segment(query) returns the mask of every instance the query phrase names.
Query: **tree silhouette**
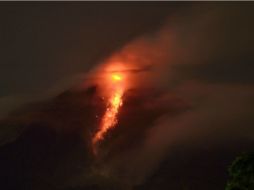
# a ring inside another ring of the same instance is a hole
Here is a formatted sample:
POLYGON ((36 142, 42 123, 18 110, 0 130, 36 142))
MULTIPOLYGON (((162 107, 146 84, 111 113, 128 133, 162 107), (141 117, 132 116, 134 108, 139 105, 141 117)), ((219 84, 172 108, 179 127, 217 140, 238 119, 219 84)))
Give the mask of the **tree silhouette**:
POLYGON ((254 152, 247 154, 246 153, 238 157, 234 160, 232 164, 229 168, 229 174, 230 178, 226 186, 226 190, 254 190, 254 152))

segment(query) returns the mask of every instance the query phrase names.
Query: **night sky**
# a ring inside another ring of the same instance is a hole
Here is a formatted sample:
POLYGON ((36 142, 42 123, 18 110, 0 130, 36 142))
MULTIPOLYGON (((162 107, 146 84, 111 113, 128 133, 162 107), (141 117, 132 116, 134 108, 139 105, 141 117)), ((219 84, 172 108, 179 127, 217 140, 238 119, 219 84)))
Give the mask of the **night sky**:
POLYGON ((244 152, 254 151, 254 98, 254 3, 250 2, 123 2, 0 2, 0 8, 0 145, 0 189, 7 190, 153 190, 161 189, 182 190, 224 190, 228 176, 227 169, 234 158, 244 152), (128 73, 131 78, 128 82, 130 87, 125 91, 123 104, 119 111, 117 126, 109 131, 99 146, 99 154, 93 155, 91 139, 97 129, 106 106, 102 94, 102 71, 115 60, 122 60, 126 68, 123 72, 128 73))

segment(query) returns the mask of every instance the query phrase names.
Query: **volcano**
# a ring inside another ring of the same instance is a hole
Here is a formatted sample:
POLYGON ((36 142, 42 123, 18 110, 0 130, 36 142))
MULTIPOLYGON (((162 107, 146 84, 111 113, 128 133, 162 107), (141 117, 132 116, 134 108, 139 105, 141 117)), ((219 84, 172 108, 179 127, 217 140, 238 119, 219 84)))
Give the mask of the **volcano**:
MULTIPOLYGON (((125 103, 120 112, 117 127, 109 131, 102 141, 98 145, 98 155, 94 156, 92 148, 92 139, 100 123, 100 119, 104 112, 107 106, 101 97, 97 94, 97 86, 95 85, 82 90, 70 90, 63 93, 51 100, 31 105, 17 111, 1 122, 1 126, 6 126, 13 127, 18 125, 20 131, 13 141, 2 145, 0 149, 1 185, 8 189, 62 189, 66 190, 75 189, 125 189, 126 184, 123 177, 115 179, 115 175, 102 173, 104 167, 112 167, 122 171, 115 162, 123 159, 127 155, 133 157, 132 153, 137 147, 141 146, 145 138, 146 131, 152 127, 157 118, 166 113, 176 114, 186 110, 186 105, 178 98, 174 98, 169 103, 170 107, 160 104, 160 106, 149 106, 162 94, 158 92, 154 93, 152 89, 130 90, 125 94, 125 103)), ((169 167, 170 173, 162 172, 162 168, 155 171, 154 176, 151 181, 135 187, 137 189, 156 189, 158 177, 167 179, 172 173, 171 172, 181 171, 182 163, 178 161, 169 161, 176 158, 169 154, 169 160, 163 163, 160 167, 169 167), (180 163, 174 168, 172 163, 180 163)), ((222 175, 225 180, 226 174, 221 172, 236 154, 234 149, 229 156, 217 158, 212 161, 212 165, 219 163, 224 160, 217 171, 214 171, 218 178, 222 175)), ((192 168, 198 163, 192 161, 192 156, 184 162, 190 162, 192 168)), ((190 177, 187 181, 192 182, 190 177)), ((171 183, 172 187, 177 184, 171 183)), ((181 176, 186 176, 182 172, 181 176)), ((127 164, 128 162, 122 161, 127 164)))
MULTIPOLYGON (((107 106, 101 97, 97 94, 97 86, 95 85, 82 90, 70 90, 63 93, 51 100, 30 105, 17 111, 1 122, 1 126, 13 127, 18 126, 19 133, 15 136, 13 141, 5 144, 0 148, 1 162, 1 175, 3 178, 6 189, 30 186, 34 188, 52 188, 64 179, 63 186, 70 185, 75 175, 79 176, 84 172, 91 173, 95 164, 101 164, 130 150, 142 142, 145 132, 160 115, 169 110, 165 106, 158 109, 151 109, 146 104, 161 94, 151 93, 149 98, 145 92, 151 92, 151 89, 142 89, 142 93, 135 90, 128 91, 125 95, 125 104, 122 108, 119 114, 118 127, 109 131, 105 137, 104 141, 99 143, 99 158, 95 158, 92 152, 92 138, 101 122, 100 118, 102 117, 107 106), (50 172, 55 172, 52 177, 50 172), (14 174, 17 169, 18 173, 14 174), (142 115, 138 114, 142 112, 142 115)), ((180 109, 172 105, 172 110, 180 109)))

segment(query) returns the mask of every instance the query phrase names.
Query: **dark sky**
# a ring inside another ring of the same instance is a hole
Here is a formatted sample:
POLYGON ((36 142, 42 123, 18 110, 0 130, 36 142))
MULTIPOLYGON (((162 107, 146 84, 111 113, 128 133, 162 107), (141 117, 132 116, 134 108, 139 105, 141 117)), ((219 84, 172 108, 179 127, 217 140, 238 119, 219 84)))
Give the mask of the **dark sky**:
POLYGON ((69 2, 57 3, 49 3, 45 2, 37 3, 32 2, 20 3, 14 3, 2 2, 0 8, 1 27, 0 32, 1 42, 0 49, 2 53, 1 59, 0 82, 1 89, 0 94, 1 115, 10 110, 14 106, 26 101, 27 99, 32 100, 41 97, 47 96, 48 91, 52 90, 54 93, 73 84, 73 79, 79 73, 83 73, 130 40, 140 35, 159 28, 170 14, 175 10, 184 6, 177 3, 131 3, 117 2, 105 3, 99 2, 73 3, 69 2))
POLYGON ((192 189, 223 190, 227 179, 227 168, 235 157, 245 151, 253 151, 254 137, 254 100, 254 56, 254 2, 206 2, 202 3, 172 2, 0 2, 0 9, 0 119, 0 185, 6 189, 45 190, 101 190, 112 189, 123 190, 192 189), (105 137, 105 141, 101 143, 99 156, 94 157, 91 152, 91 136, 98 125, 98 121, 105 108, 98 89, 100 84, 85 81, 88 71, 93 70, 97 75, 104 62, 115 58, 126 61, 126 68, 131 64, 137 66, 138 70, 130 70, 133 86, 124 96, 124 103, 120 111, 118 125, 105 137), (75 88, 84 82, 89 84, 89 88, 75 88))

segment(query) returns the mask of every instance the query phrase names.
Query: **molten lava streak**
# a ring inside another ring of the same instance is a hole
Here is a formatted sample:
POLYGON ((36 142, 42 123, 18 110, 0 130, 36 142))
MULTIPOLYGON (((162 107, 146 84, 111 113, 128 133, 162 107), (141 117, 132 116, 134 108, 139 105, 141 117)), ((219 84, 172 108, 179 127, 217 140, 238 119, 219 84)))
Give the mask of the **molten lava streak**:
POLYGON ((101 124, 98 131, 95 134, 92 140, 93 146, 95 147, 97 143, 103 139, 108 130, 116 126, 117 122, 117 116, 120 108, 123 102, 124 87, 122 82, 123 78, 120 74, 112 74, 111 76, 111 80, 110 80, 112 84, 111 85, 113 86, 111 94, 107 103, 107 107, 105 112, 102 118, 101 123, 101 124))

